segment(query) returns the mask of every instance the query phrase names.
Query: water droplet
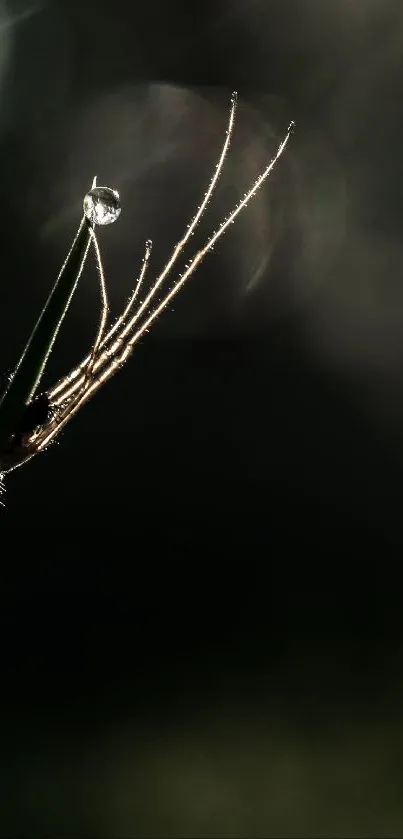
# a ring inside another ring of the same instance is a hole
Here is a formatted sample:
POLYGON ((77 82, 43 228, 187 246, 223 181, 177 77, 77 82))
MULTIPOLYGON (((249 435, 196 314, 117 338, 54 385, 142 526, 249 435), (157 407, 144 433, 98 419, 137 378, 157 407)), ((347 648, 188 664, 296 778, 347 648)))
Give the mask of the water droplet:
POLYGON ((85 217, 93 224, 107 225, 116 221, 120 214, 121 208, 119 193, 111 188, 101 186, 92 188, 85 196, 83 204, 85 217))

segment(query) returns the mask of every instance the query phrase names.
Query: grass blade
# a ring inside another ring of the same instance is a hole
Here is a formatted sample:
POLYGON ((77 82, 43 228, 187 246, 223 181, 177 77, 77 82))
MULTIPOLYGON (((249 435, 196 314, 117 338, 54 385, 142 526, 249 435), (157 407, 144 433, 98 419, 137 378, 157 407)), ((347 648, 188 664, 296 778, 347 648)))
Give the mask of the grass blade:
POLYGON ((91 242, 91 235, 87 219, 83 217, 74 241, 57 279, 12 376, 0 402, 0 444, 15 431, 26 406, 35 394, 57 335, 80 277, 91 242))

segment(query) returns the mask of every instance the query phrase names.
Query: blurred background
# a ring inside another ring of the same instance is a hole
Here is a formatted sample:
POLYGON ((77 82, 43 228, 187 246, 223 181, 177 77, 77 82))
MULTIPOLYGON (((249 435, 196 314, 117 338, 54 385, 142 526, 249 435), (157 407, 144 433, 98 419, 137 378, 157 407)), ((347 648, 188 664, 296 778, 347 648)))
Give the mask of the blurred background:
MULTIPOLYGON (((401 581, 403 445, 403 202, 402 125, 403 8, 399 0, 282 0, 217 0, 194 4, 60 0, 0 2, 1 285, 0 347, 5 384, 69 248, 92 177, 120 191, 123 209, 118 223, 101 231, 100 240, 113 311, 117 315, 131 291, 148 237, 154 241, 150 278, 157 275, 202 198, 224 138, 232 89, 240 92, 233 146, 218 190, 186 257, 201 245, 270 159, 292 118, 298 126, 274 174, 116 377, 86 406, 52 449, 8 477, 1 516, 0 615, 2 630, 0 836, 30 836, 402 836, 403 698, 401 581)), ((96 331, 99 303, 95 266, 89 262, 44 377, 47 387, 86 354, 96 331)))

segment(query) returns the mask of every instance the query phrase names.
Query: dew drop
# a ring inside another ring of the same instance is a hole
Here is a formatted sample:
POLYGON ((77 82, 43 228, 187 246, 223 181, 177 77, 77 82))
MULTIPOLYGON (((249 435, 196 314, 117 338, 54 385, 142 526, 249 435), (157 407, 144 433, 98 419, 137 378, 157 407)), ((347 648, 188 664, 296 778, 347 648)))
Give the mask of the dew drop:
POLYGON ((120 214, 121 208, 119 193, 111 188, 99 186, 92 189, 85 196, 83 204, 84 212, 85 216, 92 224, 107 225, 116 221, 120 214))

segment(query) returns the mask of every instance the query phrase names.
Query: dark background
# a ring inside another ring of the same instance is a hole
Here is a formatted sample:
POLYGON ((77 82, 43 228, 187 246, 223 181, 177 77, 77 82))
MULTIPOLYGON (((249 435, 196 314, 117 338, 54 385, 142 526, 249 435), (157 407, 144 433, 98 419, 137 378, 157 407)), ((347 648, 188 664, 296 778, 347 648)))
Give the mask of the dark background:
MULTIPOLYGON (((117 313, 130 293, 148 236, 154 240, 151 276, 161 267, 201 199, 224 136, 231 91, 237 88, 240 99, 233 145, 221 186, 191 248, 203 241, 268 161, 292 118, 298 129, 272 177, 129 361, 63 433, 59 444, 7 478, 1 526, 1 835, 106 836, 403 835, 402 619, 400 569, 402 541, 403 415, 402 77, 403 9, 399 0, 282 0, 220 0, 195 4, 57 1, 32 5, 0 2, 1 269, 0 345, 5 382, 65 256, 80 217, 82 198, 94 175, 121 192, 123 208, 119 222, 99 234, 113 309, 117 313)), ((87 268, 44 377, 47 384, 67 372, 86 352, 96 328, 99 297, 94 266, 87 268)))

